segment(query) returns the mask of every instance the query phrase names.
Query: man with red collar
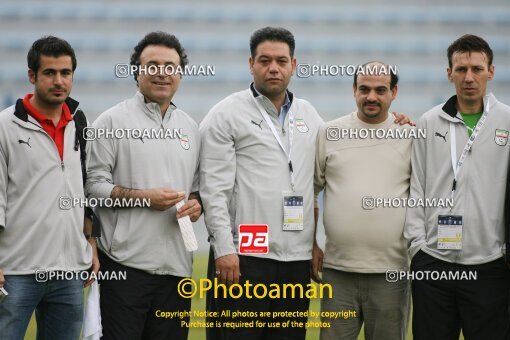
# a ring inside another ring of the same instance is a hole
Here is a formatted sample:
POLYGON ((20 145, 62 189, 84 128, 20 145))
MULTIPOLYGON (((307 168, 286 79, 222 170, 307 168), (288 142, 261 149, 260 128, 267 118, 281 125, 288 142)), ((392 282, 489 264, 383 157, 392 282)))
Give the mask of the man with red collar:
POLYGON ((78 102, 70 98, 76 61, 74 50, 65 40, 50 36, 35 41, 27 55, 29 80, 34 86, 34 92, 0 113, 0 268, 4 271, 0 276, 0 286, 8 293, 0 302, 0 339, 22 339, 35 308, 38 327, 38 339, 79 339, 83 317, 83 276, 75 274, 91 268, 97 273, 99 267, 95 241, 84 236, 91 234, 92 224, 89 218, 84 219, 84 209, 79 207, 62 207, 62 197, 84 198, 80 144, 73 119, 74 114, 84 115, 78 108, 78 102), (76 275, 61 275, 72 272, 76 275))

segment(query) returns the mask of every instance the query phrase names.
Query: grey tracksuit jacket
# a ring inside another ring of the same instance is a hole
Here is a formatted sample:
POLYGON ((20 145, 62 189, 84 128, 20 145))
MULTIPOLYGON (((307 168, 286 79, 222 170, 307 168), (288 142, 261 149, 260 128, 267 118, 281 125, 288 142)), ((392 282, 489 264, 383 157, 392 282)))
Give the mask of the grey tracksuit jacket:
MULTIPOLYGON (((457 182, 453 209, 437 208, 413 208, 407 209, 404 235, 408 242, 410 256, 413 257, 420 249, 432 256, 448 262, 470 265, 486 263, 503 256, 505 240, 504 235, 504 206, 510 146, 508 142, 508 134, 510 130, 510 107, 497 101, 493 94, 484 97, 484 109, 488 105, 489 111, 486 122, 475 141, 460 171, 457 182), (463 215, 463 239, 462 250, 437 250, 437 235, 438 215, 463 215)), ((455 127, 457 154, 459 158, 468 140, 468 132, 460 114, 456 108, 456 95, 443 104, 436 106, 422 116, 417 123, 418 129, 427 129, 427 139, 413 139, 412 160, 412 172, 410 197, 419 198, 450 198, 454 176, 451 159, 449 124, 453 123, 455 127)))
MULTIPOLYGON (((17 275, 34 274, 37 270, 49 271, 60 270, 75 271, 88 269, 91 265, 92 250, 83 233, 84 219, 84 209, 78 206, 67 209, 60 209, 60 197, 84 199, 82 172, 79 145, 75 150, 76 137, 74 120, 65 127, 63 160, 61 160, 58 150, 54 142, 35 119, 26 112, 21 99, 16 104, 0 112, 0 267, 6 275, 17 275)), ((65 101, 73 115, 78 109, 78 102, 69 98, 65 101)))
POLYGON ((237 253, 238 224, 267 224, 269 228, 269 253, 262 255, 249 255, 284 261, 307 260, 311 258, 314 227, 314 202, 313 181, 316 134, 323 121, 313 107, 307 101, 296 98, 289 92, 292 103, 282 128, 278 118, 278 114, 273 104, 265 97, 256 93, 252 88, 230 95, 212 108, 200 125, 202 142, 200 176, 200 191, 205 210, 205 219, 215 257, 237 253), (282 231, 283 215, 282 192, 291 190, 290 174, 287 156, 282 150, 253 100, 258 100, 265 109, 278 132, 284 146, 288 151, 288 118, 292 111, 296 121, 291 156, 295 178, 295 190, 304 194, 304 231, 282 231))
MULTIPOLYGON (((156 103, 145 103, 143 95, 138 91, 135 96, 120 103, 101 114, 92 126, 98 129, 147 129, 179 129, 181 135, 167 138, 99 138, 91 143, 91 150, 86 188, 87 196, 107 199, 116 185, 127 188, 142 189, 169 187, 177 191, 184 191, 188 194, 198 190, 198 168, 200 143, 198 126, 190 116, 171 104, 163 119, 159 107, 156 103)), ((154 274, 171 275, 182 277, 190 277, 192 272, 192 253, 186 251, 176 217, 176 206, 164 211, 159 211, 146 207, 124 208, 118 209, 102 207, 94 210, 102 225, 102 235, 99 245, 100 249, 116 262, 154 274)))

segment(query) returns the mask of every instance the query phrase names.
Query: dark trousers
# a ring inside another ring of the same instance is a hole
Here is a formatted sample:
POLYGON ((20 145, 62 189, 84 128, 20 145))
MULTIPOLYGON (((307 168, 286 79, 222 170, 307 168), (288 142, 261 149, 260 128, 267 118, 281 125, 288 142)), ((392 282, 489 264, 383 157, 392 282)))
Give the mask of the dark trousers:
MULTIPOLYGON (((248 280, 254 286, 259 283, 265 285, 269 292, 272 284, 279 284, 281 288, 284 283, 302 285, 304 293, 307 289, 307 286, 310 282, 310 261, 297 261, 285 262, 249 256, 240 256, 240 271, 242 275, 240 281, 241 286, 248 280)), ((223 327, 206 330, 207 340, 304 340, 306 336, 306 327, 282 327, 282 323, 288 321, 297 321, 306 324, 308 318, 304 317, 299 318, 285 317, 274 318, 270 317, 224 317, 220 319, 222 323, 229 322, 260 322, 265 323, 265 327, 236 328, 236 329, 223 327), (278 321, 279 327, 274 328, 269 326, 275 326, 278 321)), ((309 308, 309 299, 305 297, 301 298, 297 296, 294 298, 288 297, 258 299, 254 297, 248 298, 245 293, 238 299, 218 297, 214 298, 209 290, 206 303, 207 310, 220 312, 225 311, 237 311, 256 312, 258 316, 262 312, 283 312, 301 311, 306 312, 309 308)), ((208 274, 209 278, 213 279, 215 274, 214 257, 210 252, 208 274)), ((279 290, 283 294, 283 287, 279 290)), ((255 295, 251 289, 251 295, 255 295)), ((262 289, 256 291, 261 293, 262 289)))
POLYGON ((121 265, 100 252, 101 271, 126 271, 126 280, 109 280, 100 282, 100 299, 103 334, 102 339, 107 340, 117 339, 121 340, 130 339, 159 339, 186 340, 188 336, 188 327, 181 327, 181 321, 189 322, 189 318, 158 318, 159 312, 189 311, 191 306, 191 299, 184 299, 177 293, 177 285, 182 278, 168 275, 152 275, 143 271, 121 265))
POLYGON ((411 271, 432 271, 447 272, 476 271, 477 275, 476 280, 413 280, 412 285, 413 309, 413 340, 458 340, 461 328, 465 340, 506 340, 510 338, 509 296, 510 278, 510 271, 503 258, 487 263, 479 265, 466 265, 454 264, 442 261, 420 251, 412 258, 411 271))

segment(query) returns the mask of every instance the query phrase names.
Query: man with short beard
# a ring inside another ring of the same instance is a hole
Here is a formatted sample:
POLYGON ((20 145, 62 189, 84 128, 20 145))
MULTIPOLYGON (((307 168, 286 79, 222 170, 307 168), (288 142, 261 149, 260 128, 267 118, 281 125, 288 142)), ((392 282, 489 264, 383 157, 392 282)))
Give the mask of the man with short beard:
POLYGON ((370 205, 373 198, 398 199, 408 199, 411 169, 411 138, 354 138, 365 130, 380 131, 390 136, 391 131, 404 133, 411 126, 397 126, 388 110, 398 91, 398 76, 388 65, 378 62, 370 62, 361 66, 362 73, 354 75, 353 91, 357 107, 357 111, 324 124, 318 132, 314 182, 316 194, 324 189, 324 225, 326 236, 326 245, 324 257, 321 249, 315 243, 312 262, 312 276, 319 282, 318 272, 323 271, 322 281, 333 286, 333 298, 323 297, 321 301, 321 312, 349 311, 348 318, 321 318, 331 327, 321 329, 320 340, 356 340, 363 325, 366 340, 405 340, 409 308, 409 283, 405 280, 388 283, 386 275, 387 270, 407 270, 409 263, 403 233, 406 207, 392 207, 378 208, 370 205), (345 137, 335 138, 345 131, 349 132, 345 137))
POLYGON ((80 275, 65 276, 61 273, 77 272, 92 269, 96 274, 99 268, 95 240, 91 238, 92 224, 89 218, 84 219, 84 209, 80 207, 61 208, 62 198, 84 199, 81 151, 79 137, 73 116, 83 115, 76 101, 69 97, 72 87, 76 61, 75 52, 67 41, 48 35, 34 42, 27 56, 29 81, 34 85, 34 93, 28 95, 0 113, 0 269, 0 284, 9 294, 0 301, 0 339, 23 339, 34 308, 36 313, 37 339, 79 339, 83 317, 83 282, 80 275))

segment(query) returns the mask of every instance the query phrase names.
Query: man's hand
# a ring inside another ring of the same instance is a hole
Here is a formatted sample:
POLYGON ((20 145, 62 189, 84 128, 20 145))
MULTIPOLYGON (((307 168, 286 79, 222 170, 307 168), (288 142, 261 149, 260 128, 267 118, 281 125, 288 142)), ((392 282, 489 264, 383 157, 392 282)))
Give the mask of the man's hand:
POLYGON ((185 216, 189 215, 192 222, 194 222, 198 220, 201 214, 202 208, 199 201, 196 199, 191 199, 186 202, 177 212, 176 217, 178 219, 185 216))
POLYGON ((156 188, 154 189, 150 189, 142 190, 144 196, 150 200, 150 207, 157 210, 163 211, 168 209, 172 207, 181 200, 185 198, 185 191, 177 192, 170 188, 156 188))
POLYGON ((240 273, 239 262, 239 258, 237 254, 230 254, 218 258, 215 260, 216 270, 216 275, 219 281, 223 283, 227 283, 229 285, 239 282, 240 273))
POLYGON ((405 125, 407 124, 411 126, 416 126, 416 123, 411 121, 411 119, 406 115, 402 113, 399 113, 393 112, 393 114, 395 117, 395 118, 394 122, 400 125, 405 125))
POLYGON ((90 271, 91 275, 90 275, 89 279, 85 282, 84 287, 85 288, 89 286, 95 281, 95 277, 97 277, 100 267, 99 258, 98 260, 97 244, 96 239, 92 238, 88 240, 92 248, 93 253, 92 260, 92 265, 89 271, 90 271), (93 272, 95 275, 92 274, 93 272))
POLYGON ((184 198, 186 193, 182 191, 178 192, 170 188, 157 188, 141 190, 142 189, 134 189, 126 188, 119 186, 115 186, 110 194, 110 198, 115 199, 150 199, 150 207, 157 210, 163 211, 172 207, 178 202, 184 198))
POLYGON ((324 254, 322 250, 314 240, 314 242, 312 251, 311 272, 311 277, 315 282, 320 283, 323 281, 319 275, 319 272, 322 272, 323 260, 324 254))
POLYGON ((5 282, 5 278, 4 277, 3 272, 0 268, 0 288, 2 288, 5 282))

